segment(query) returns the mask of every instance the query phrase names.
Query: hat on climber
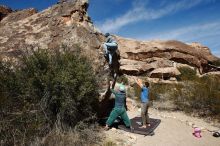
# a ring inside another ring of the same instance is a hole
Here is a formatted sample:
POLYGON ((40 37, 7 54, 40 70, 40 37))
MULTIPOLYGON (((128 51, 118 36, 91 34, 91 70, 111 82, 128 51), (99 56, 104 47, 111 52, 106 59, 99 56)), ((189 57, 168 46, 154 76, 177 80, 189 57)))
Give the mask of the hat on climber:
POLYGON ((111 33, 105 33, 105 37, 108 37, 110 34, 111 33))
POLYGON ((120 85, 119 87, 119 91, 124 92, 125 90, 125 86, 124 85, 120 85))

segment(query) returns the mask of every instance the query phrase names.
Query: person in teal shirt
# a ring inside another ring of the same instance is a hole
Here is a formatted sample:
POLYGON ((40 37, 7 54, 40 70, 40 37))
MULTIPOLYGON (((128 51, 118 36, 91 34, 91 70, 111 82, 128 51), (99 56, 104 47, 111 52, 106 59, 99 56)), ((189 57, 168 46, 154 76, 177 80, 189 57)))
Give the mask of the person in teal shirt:
MULTIPOLYGON (((110 128, 116 119, 116 118, 120 116, 124 123, 127 128, 131 128, 132 131, 132 129, 130 119, 128 117, 125 107, 125 100, 126 96, 125 87, 124 85, 120 85, 119 87, 119 91, 115 91, 114 89, 111 89, 111 91, 114 95, 115 97, 115 105, 111 112, 109 117, 107 121, 106 122, 105 130, 111 129, 110 128)), ((112 83, 111 84, 112 86, 112 83)))
POLYGON ((105 53, 105 57, 109 62, 110 67, 112 64, 112 58, 114 54, 118 48, 118 45, 116 40, 108 33, 105 34, 106 40, 106 41, 103 45, 103 46, 105 53))
POLYGON ((142 83, 144 82, 140 79, 138 79, 134 78, 135 82, 141 87, 141 97, 140 95, 141 103, 141 109, 142 125, 143 123, 142 127, 139 128, 147 128, 145 127, 150 126, 149 116, 148 114, 149 104, 150 106, 149 101, 149 83, 147 82, 142 83))

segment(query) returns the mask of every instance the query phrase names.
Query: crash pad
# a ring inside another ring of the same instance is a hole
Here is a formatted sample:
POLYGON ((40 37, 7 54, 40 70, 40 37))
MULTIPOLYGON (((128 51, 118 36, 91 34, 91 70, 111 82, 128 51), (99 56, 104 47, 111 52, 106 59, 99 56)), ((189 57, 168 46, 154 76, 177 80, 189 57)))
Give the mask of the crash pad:
POLYGON ((129 127, 128 129, 123 123, 124 122, 120 122, 118 126, 119 129, 129 132, 131 132, 143 135, 153 135, 155 129, 157 128, 161 121, 160 119, 156 119, 150 118, 150 126, 149 126, 146 128, 139 128, 142 126, 142 122, 141 117, 135 117, 131 119, 129 120, 131 120, 131 124, 133 128, 132 132, 129 127))

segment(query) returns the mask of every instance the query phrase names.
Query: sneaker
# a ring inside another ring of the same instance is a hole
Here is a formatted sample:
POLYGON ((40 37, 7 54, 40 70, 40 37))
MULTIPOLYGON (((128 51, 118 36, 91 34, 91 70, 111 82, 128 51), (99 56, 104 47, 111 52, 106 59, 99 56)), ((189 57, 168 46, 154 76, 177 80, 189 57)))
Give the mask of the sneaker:
POLYGON ((117 74, 115 72, 113 76, 115 77, 113 78, 116 78, 117 74))

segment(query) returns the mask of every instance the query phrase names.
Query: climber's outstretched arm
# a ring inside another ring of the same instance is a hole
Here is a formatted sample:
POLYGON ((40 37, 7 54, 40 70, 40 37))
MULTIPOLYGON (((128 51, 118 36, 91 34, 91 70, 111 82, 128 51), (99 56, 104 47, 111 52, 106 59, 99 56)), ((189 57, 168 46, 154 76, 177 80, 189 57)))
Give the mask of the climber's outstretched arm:
POLYGON ((143 87, 143 83, 141 79, 138 79, 134 77, 133 78, 138 85, 142 88, 143 87))

